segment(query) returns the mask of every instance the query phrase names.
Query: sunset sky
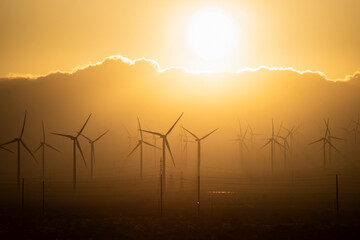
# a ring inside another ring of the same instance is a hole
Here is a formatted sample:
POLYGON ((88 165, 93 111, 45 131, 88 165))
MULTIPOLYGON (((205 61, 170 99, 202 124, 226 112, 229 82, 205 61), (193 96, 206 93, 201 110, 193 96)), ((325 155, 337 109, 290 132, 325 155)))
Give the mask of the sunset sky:
POLYGON ((323 72, 330 78, 342 78, 359 70, 360 42, 360 16, 358 12, 360 8, 360 0, 293 0, 289 1, 261 0, 194 1, 186 0, 177 1, 157 0, 148 1, 82 0, 73 1, 67 0, 38 0, 26 1, 0 0, 0 29, 1 33, 0 44, 0 76, 6 76, 11 73, 42 75, 55 70, 69 71, 79 65, 100 61, 109 56, 120 55, 133 59, 144 57, 156 60, 162 68, 173 66, 180 66, 195 71, 234 71, 249 67, 253 68, 263 65, 271 67, 290 67, 300 70, 315 70, 323 72), (187 38, 198 15, 208 8, 217 10, 231 26, 231 39, 226 54, 207 59, 198 54, 187 38))

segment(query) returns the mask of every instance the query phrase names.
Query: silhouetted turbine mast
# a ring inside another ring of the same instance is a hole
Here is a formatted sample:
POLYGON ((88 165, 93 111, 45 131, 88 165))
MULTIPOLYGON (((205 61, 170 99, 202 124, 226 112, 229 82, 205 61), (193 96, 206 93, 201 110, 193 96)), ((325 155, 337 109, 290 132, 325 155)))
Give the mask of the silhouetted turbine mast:
POLYGON ((185 128, 183 126, 183 129, 189 133, 194 137, 196 142, 197 142, 198 147, 198 151, 197 156, 198 154, 197 168, 198 166, 197 176, 198 194, 198 199, 197 203, 198 207, 198 215, 200 215, 200 172, 201 154, 201 141, 208 137, 209 136, 217 130, 218 130, 218 128, 212 131, 201 138, 198 138, 196 135, 185 128))

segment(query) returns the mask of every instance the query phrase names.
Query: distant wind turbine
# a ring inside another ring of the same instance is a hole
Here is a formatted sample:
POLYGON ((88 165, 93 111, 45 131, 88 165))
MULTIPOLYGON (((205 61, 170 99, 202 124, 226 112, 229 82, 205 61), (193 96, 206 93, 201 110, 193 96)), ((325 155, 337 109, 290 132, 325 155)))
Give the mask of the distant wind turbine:
POLYGON ((237 138, 233 140, 239 143, 239 155, 240 159, 241 167, 244 168, 244 148, 248 151, 249 151, 248 147, 246 143, 247 138, 246 137, 246 136, 248 132, 249 128, 248 126, 243 134, 242 129, 240 122, 239 120, 239 133, 237 134, 237 138))
POLYGON ((332 139, 340 140, 345 141, 345 139, 337 137, 331 135, 331 132, 329 126, 329 117, 328 120, 324 120, 326 126, 326 130, 328 134, 327 137, 328 141, 327 141, 329 145, 328 151, 329 153, 329 166, 331 166, 332 162, 332 151, 331 151, 333 147, 338 153, 339 151, 333 146, 332 141, 332 139))
POLYGON ((53 133, 51 134, 56 135, 68 138, 73 141, 73 187, 75 191, 76 189, 76 150, 78 147, 78 151, 79 150, 85 165, 86 168, 86 163, 78 138, 82 133, 91 116, 91 113, 79 132, 75 136, 71 135, 57 133, 53 133))
POLYGON ((96 140, 92 140, 88 137, 83 134, 80 135, 82 136, 88 140, 91 147, 90 154, 91 152, 90 156, 91 162, 90 160, 91 174, 91 181, 93 181, 93 176, 95 160, 95 142, 96 142, 102 138, 103 136, 109 132, 109 130, 106 131, 95 139, 96 140))
POLYGON ((35 154, 38 150, 42 149, 42 178, 43 182, 45 178, 45 147, 47 147, 54 150, 58 152, 60 152, 59 150, 54 147, 50 145, 46 142, 45 131, 44 123, 42 121, 42 127, 43 137, 42 141, 41 141, 39 146, 33 153, 35 154))
POLYGON ((32 152, 23 140, 23 136, 25 128, 27 113, 27 111, 25 111, 25 114, 22 129, 19 137, 12 140, 8 142, 4 143, 0 145, 2 148, 3 149, 8 150, 2 146, 6 146, 5 145, 17 142, 17 185, 19 188, 20 184, 20 162, 21 144, 25 149, 29 154, 30 154, 33 159, 37 162, 36 158, 32 152))
POLYGON ((280 143, 278 142, 274 133, 274 123, 272 119, 272 134, 270 138, 268 138, 268 142, 260 148, 263 148, 269 144, 271 144, 271 169, 273 173, 274 167, 274 150, 275 144, 276 144, 282 148, 284 148, 284 146, 280 143))
POLYGON ((287 135, 283 136, 278 136, 279 138, 283 140, 283 146, 284 150, 283 148, 284 160, 284 165, 285 169, 287 165, 287 152, 290 152, 291 154, 291 150, 292 150, 288 140, 289 137, 291 137, 295 128, 296 127, 293 127, 289 130, 287 130, 284 126, 283 129, 284 129, 288 132, 287 135))
POLYGON ((130 157, 133 152, 139 147, 140 149, 140 174, 141 180, 143 177, 143 144, 145 144, 152 147, 159 149, 161 148, 156 147, 158 146, 152 144, 145 141, 144 142, 142 130, 139 118, 137 118, 138 122, 139 129, 140 133, 140 140, 139 138, 138 143, 128 155, 127 158, 130 157))
POLYGON ((327 127, 328 125, 326 120, 324 120, 326 127, 325 133, 323 137, 317 140, 310 143, 309 145, 316 144, 314 143, 322 142, 323 146, 323 159, 324 169, 326 169, 326 144, 329 144, 329 147, 332 147, 337 150, 332 144, 333 143, 329 142, 328 136, 329 132, 327 127))
POLYGON ((173 156, 168 142, 167 137, 173 129, 182 116, 183 114, 183 112, 180 116, 168 131, 164 134, 162 134, 158 132, 149 131, 145 130, 141 130, 142 132, 146 132, 151 134, 156 135, 162 138, 163 142, 162 147, 163 152, 162 155, 162 170, 163 170, 162 174, 163 180, 162 182, 164 186, 164 190, 165 188, 165 183, 166 167, 165 162, 166 164, 165 158, 165 154, 166 148, 167 148, 171 157, 173 163, 175 168, 175 164, 173 156))
POLYGON ((183 129, 189 133, 194 137, 196 142, 197 142, 198 148, 198 154, 197 152, 198 158, 197 166, 198 168, 197 174, 198 182, 197 180, 198 186, 198 199, 197 203, 198 207, 198 215, 200 215, 200 169, 201 151, 201 141, 203 140, 213 133, 217 130, 218 130, 218 128, 212 131, 201 138, 197 137, 196 135, 185 128, 183 126, 183 129))

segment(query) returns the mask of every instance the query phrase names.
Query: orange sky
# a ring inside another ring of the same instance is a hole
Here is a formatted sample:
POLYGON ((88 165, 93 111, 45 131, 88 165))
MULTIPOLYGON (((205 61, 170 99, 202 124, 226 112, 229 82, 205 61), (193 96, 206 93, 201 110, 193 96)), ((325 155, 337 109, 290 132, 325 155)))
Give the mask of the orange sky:
POLYGON ((193 70, 207 70, 211 67, 222 64, 221 70, 230 71, 263 65, 274 67, 292 67, 299 70, 309 69, 323 71, 329 78, 341 78, 360 69, 360 31, 360 16, 358 12, 360 0, 326 0, 276 1, 266 0, 193 1, 187 0, 175 1, 157 0, 147 1, 79 0, 75 1, 63 0, 39 0, 25 1, 1 0, 0 5, 0 77, 12 73, 27 74, 45 74, 50 71, 58 70, 70 70, 76 66, 98 61, 109 56, 119 54, 132 59, 146 57, 158 61, 161 67, 180 66, 193 70), (228 14, 234 22, 238 36, 237 42, 232 51, 226 58, 211 62, 203 60, 192 52, 185 40, 191 17, 199 11, 209 6, 218 7, 228 14))

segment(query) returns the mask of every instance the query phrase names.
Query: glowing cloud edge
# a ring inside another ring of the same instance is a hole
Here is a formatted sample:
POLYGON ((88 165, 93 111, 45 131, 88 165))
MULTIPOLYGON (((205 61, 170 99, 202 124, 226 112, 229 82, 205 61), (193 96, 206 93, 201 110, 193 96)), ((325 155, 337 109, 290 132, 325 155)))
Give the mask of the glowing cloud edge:
POLYGON ((79 65, 75 67, 70 71, 65 71, 59 70, 51 71, 46 74, 42 75, 30 74, 22 74, 10 73, 4 77, 0 77, 1 78, 7 78, 11 79, 18 78, 25 78, 35 80, 38 78, 47 76, 47 75, 59 73, 66 74, 73 74, 78 71, 83 70, 89 67, 97 66, 103 64, 107 60, 121 60, 125 63, 131 65, 135 65, 139 61, 143 61, 150 62, 156 69, 157 73, 162 73, 174 69, 183 71, 190 74, 210 74, 233 73, 238 74, 244 72, 255 72, 263 69, 271 71, 291 71, 302 75, 308 73, 317 74, 326 80, 336 82, 340 81, 345 82, 351 80, 355 76, 360 73, 360 71, 356 71, 354 74, 347 75, 343 78, 339 78, 335 79, 328 78, 326 74, 320 71, 306 70, 298 70, 291 67, 271 67, 263 65, 259 66, 255 68, 246 68, 240 69, 234 72, 220 72, 200 71, 196 71, 190 70, 184 67, 174 66, 167 67, 162 69, 157 61, 155 60, 143 57, 132 60, 128 58, 121 55, 114 55, 107 57, 102 60, 95 63, 89 62, 86 64, 79 65))

